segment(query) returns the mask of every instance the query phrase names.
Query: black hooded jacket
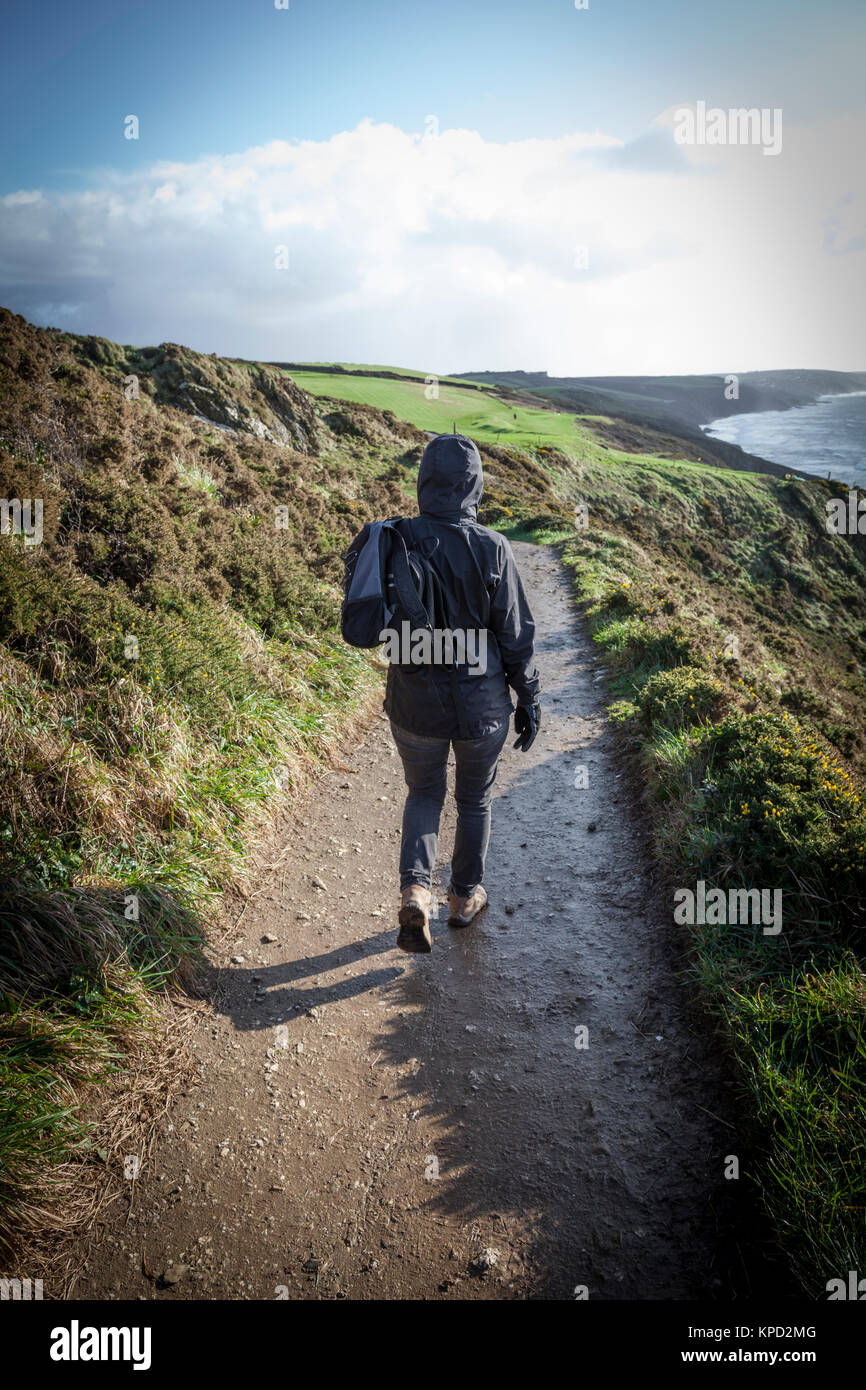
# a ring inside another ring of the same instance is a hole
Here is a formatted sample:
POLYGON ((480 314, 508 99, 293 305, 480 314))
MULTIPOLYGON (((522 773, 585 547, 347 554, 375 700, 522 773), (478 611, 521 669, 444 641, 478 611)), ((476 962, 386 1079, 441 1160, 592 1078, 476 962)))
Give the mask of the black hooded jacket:
MULTIPOLYGON (((538 697, 539 679, 533 655, 535 626, 508 539, 477 522, 477 511, 484 487, 479 451, 471 439, 457 435, 440 435, 432 439, 424 450, 419 470, 417 492, 420 515, 399 525, 408 547, 424 553, 440 579, 448 610, 448 626, 453 630, 487 630, 487 657, 485 673, 471 675, 467 666, 458 666, 459 689, 469 737, 480 738, 512 713, 511 687, 519 704, 529 704, 538 697)), ((384 709, 396 725, 415 733, 455 739, 460 736, 449 672, 440 665, 411 669, 391 664, 389 668, 384 709)), ((366 535, 362 530, 345 557, 349 577, 366 535)))

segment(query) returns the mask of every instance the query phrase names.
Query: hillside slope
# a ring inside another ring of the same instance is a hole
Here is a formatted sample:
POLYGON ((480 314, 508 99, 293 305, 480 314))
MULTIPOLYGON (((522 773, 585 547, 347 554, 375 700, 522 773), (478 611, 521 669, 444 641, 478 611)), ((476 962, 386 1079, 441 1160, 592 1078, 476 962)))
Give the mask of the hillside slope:
MULTIPOLYGON (((564 558, 573 570, 577 594, 610 674, 610 713, 630 753, 633 776, 644 784, 657 855, 672 913, 684 893, 722 891, 725 912, 681 920, 689 971, 710 1006, 724 1021, 749 1109, 755 1118, 760 1163, 743 1174, 760 1190, 801 1286, 811 1297, 823 1297, 829 1281, 866 1260, 866 1214, 862 1196, 866 1149, 866 946, 866 535, 833 535, 826 530, 826 502, 845 490, 824 481, 776 478, 634 459, 628 467, 584 467, 574 495, 584 498, 588 524, 564 543, 564 558), (765 932, 753 915, 730 916, 731 891, 743 889, 778 907, 779 921, 765 932)), ((730 1135, 730 1153, 741 1155, 745 1134, 730 1135)))

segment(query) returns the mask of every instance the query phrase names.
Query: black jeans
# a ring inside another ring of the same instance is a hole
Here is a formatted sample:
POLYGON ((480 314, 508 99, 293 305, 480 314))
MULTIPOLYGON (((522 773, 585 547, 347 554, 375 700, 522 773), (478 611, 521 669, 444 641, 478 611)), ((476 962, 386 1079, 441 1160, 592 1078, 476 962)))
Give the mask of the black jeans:
POLYGON ((402 761, 408 792, 403 814, 400 865, 401 889, 415 883, 430 889, 435 861, 439 826, 447 785, 446 771, 450 747, 454 747, 456 763, 455 796, 458 814, 451 870, 451 888, 458 896, 469 897, 482 882, 491 824, 490 806, 499 757, 508 734, 509 720, 505 718, 492 732, 480 738, 467 740, 430 737, 403 730, 391 722, 391 730, 402 761))

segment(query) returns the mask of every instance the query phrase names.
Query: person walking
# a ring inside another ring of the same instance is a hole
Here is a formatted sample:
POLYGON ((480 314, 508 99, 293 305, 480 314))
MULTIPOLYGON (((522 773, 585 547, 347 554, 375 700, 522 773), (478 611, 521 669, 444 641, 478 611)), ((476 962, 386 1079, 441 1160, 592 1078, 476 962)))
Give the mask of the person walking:
MULTIPOLYGON (((516 747, 528 751, 540 727, 539 677, 534 658, 535 625, 507 537, 478 523, 477 513, 483 490, 482 462, 476 444, 465 436, 442 434, 431 439, 423 452, 417 482, 418 516, 387 523, 396 530, 427 599, 429 641, 419 641, 411 659, 390 657, 384 704, 408 789, 403 814, 399 868, 401 895, 397 946, 408 952, 431 952, 432 882, 440 820, 446 796, 446 770, 451 747, 455 754, 457 823, 448 890, 449 926, 466 928, 489 902, 483 881, 490 832, 492 792, 512 713, 515 717, 516 747)), ((347 590, 370 528, 368 523, 345 555, 347 590)))

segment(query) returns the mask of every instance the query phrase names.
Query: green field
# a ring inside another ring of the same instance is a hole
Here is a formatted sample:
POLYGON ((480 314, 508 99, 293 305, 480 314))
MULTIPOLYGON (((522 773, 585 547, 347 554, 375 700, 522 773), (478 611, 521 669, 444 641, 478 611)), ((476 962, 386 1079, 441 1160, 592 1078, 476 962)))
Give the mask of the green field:
POLYGON ((424 430, 435 432, 450 432, 455 424, 458 431, 481 441, 530 449, 545 445, 554 447, 573 457, 584 456, 587 447, 598 446, 592 434, 574 422, 579 418, 567 413, 515 406, 488 393, 439 381, 439 399, 428 400, 422 382, 309 371, 287 373, 296 384, 313 395, 369 405, 386 410, 424 430))

